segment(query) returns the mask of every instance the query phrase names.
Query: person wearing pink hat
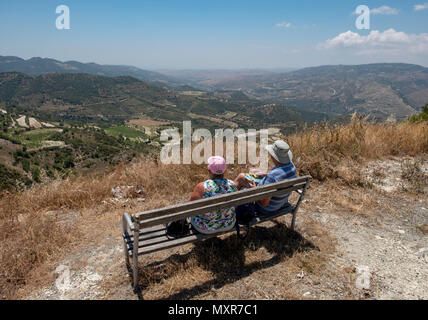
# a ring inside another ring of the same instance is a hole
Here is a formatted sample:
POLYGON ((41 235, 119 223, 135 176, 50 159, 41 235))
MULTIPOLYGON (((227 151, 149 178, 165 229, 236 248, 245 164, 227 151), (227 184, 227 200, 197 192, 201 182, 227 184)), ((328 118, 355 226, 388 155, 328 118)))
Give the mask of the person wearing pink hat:
MULTIPOLYGON (((225 178, 226 166, 226 162, 224 158, 220 156, 213 156, 208 159, 208 167, 209 179, 197 185, 191 195, 190 201, 193 201, 205 198, 217 196, 237 191, 237 188, 234 181, 225 178)), ((236 220, 235 207, 230 208, 226 208, 192 217, 190 220, 192 227, 201 233, 210 234, 231 230, 235 226, 236 220)))

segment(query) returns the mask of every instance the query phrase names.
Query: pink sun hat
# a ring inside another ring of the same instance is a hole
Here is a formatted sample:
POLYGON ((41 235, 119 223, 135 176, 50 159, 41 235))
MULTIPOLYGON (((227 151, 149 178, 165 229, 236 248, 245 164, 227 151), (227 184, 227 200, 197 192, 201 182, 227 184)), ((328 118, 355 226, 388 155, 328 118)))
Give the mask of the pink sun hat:
POLYGON ((219 174, 223 174, 226 170, 226 162, 224 158, 220 156, 213 156, 208 159, 208 168, 210 172, 217 175, 219 174))

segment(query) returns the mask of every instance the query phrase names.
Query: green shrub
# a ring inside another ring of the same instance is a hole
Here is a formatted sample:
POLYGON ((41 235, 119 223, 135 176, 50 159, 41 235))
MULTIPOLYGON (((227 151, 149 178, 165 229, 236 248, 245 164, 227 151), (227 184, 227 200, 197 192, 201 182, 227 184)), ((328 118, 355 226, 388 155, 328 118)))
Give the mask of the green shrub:
POLYGON ((422 108, 422 112, 419 114, 418 115, 414 115, 408 118, 409 121, 413 123, 421 122, 426 121, 428 121, 428 104, 422 108))
POLYGON ((46 175, 50 178, 55 178, 55 175, 53 171, 51 170, 53 169, 49 169, 46 171, 46 175))
POLYGON ((29 172, 30 170, 30 162, 27 158, 23 158, 21 161, 22 167, 24 171, 29 172))
POLYGON ((75 166, 73 159, 71 157, 67 157, 64 161, 64 168, 74 168, 75 166))
POLYGON ((35 167, 31 169, 31 171, 32 177, 34 181, 39 183, 40 181, 41 183, 40 176, 40 169, 37 167, 35 167))
POLYGON ((3 190, 9 190, 14 189, 16 188, 19 181, 23 181, 24 177, 17 171, 13 169, 8 168, 2 164, 0 164, 0 191, 3 190))

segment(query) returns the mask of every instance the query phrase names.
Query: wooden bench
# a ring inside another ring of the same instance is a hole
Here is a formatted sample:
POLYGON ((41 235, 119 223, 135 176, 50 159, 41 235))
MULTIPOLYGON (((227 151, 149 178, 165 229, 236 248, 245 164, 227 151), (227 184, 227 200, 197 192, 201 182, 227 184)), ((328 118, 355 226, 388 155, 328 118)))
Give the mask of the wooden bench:
POLYGON ((133 286, 136 291, 138 288, 138 256, 152 253, 198 241, 204 240, 228 233, 237 232, 233 229, 229 231, 212 235, 207 235, 199 233, 192 228, 188 234, 180 238, 172 238, 167 236, 165 224, 169 222, 175 221, 213 211, 253 202, 266 198, 295 191, 299 194, 298 201, 294 204, 283 208, 273 215, 257 217, 250 222, 250 226, 258 224, 288 214, 292 214, 291 230, 294 230, 296 214, 311 180, 311 176, 304 176, 293 179, 277 183, 218 196, 147 211, 130 215, 126 212, 123 216, 123 233, 125 260, 129 270, 131 270, 131 264, 130 260, 132 260, 132 268, 133 286))

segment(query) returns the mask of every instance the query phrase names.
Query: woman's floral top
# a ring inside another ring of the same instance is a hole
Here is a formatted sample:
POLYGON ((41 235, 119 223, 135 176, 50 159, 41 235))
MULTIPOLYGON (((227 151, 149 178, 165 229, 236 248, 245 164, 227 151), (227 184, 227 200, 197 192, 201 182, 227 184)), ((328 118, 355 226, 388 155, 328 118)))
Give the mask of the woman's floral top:
MULTIPOLYGON (((235 207, 230 208, 226 208, 212 212, 207 213, 197 216, 191 218, 191 223, 196 229, 202 233, 211 233, 233 228, 236 222, 235 207)), ((214 180, 208 180, 204 182, 204 198, 212 197, 237 191, 237 189, 233 181, 226 179, 216 179, 214 180)))

